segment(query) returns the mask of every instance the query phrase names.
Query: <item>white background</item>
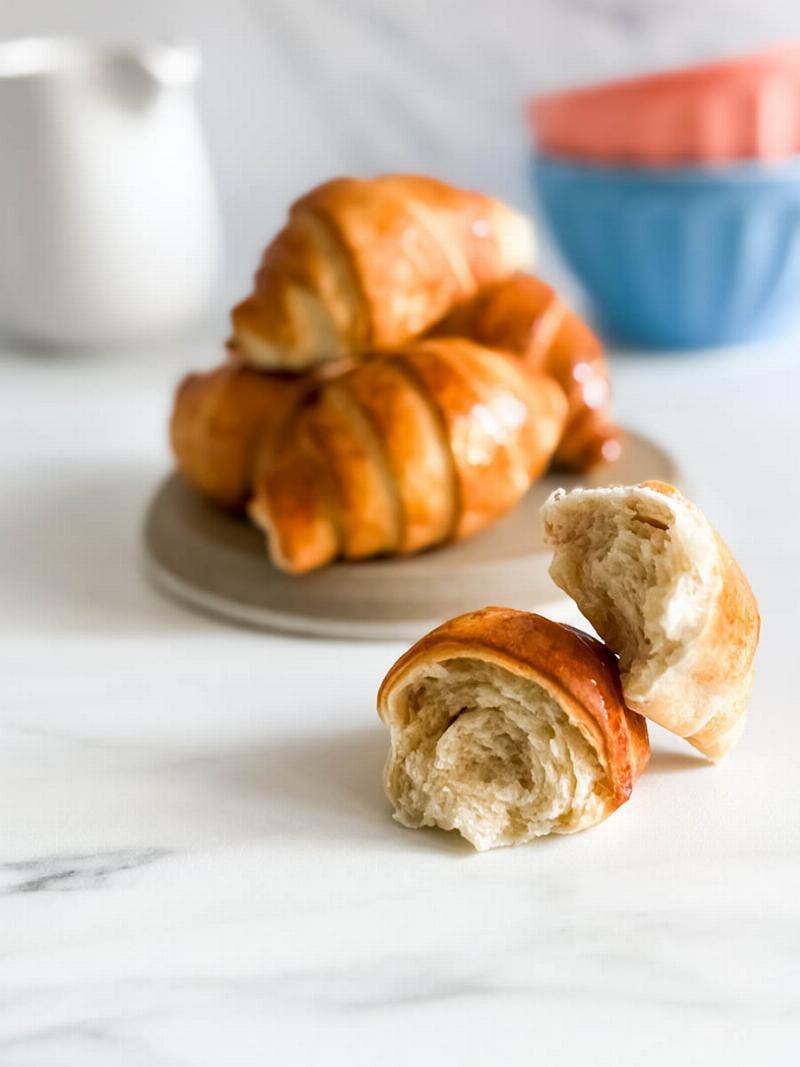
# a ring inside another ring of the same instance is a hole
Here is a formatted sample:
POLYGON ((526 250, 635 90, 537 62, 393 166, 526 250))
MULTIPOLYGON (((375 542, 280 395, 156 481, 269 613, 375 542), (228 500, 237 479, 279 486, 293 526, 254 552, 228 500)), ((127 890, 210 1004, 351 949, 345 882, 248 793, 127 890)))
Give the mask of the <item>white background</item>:
MULTIPOLYGON (((38 354, 7 348, 0 356, 0 784, 0 1067, 166 1067, 273 1064, 786 1064, 795 1062, 800 1034, 800 825, 796 755, 800 741, 797 687, 800 363, 795 342, 678 357, 613 353, 617 406, 622 421, 657 438, 676 455, 698 500, 735 549, 760 599, 764 625, 750 724, 738 751, 714 770, 655 727, 652 765, 627 806, 595 832, 477 857, 443 834, 404 831, 392 823, 378 783, 386 739, 374 716, 374 690, 401 647, 297 640, 229 629, 160 600, 140 579, 139 527, 147 499, 169 464, 164 431, 173 384, 184 370, 216 361, 225 323, 223 313, 193 342, 115 353, 38 354)), ((261 247, 293 196, 330 172, 420 168, 528 203, 520 102, 526 91, 759 43, 800 24, 797 3, 626 2, 386 3, 5 3, 0 8, 0 34, 79 29, 122 40, 164 32, 199 39, 207 56, 203 103, 230 241, 226 292, 240 293, 261 247)))
POLYGON ((529 93, 754 48, 784 36, 800 35, 800 5, 794 0, 368 0, 36 0, 4 0, 0 6, 0 37, 32 33, 81 33, 121 42, 161 36, 198 41, 206 58, 201 98, 230 240, 229 291, 240 293, 263 245, 298 192, 333 174, 420 170, 500 195, 522 206, 530 206, 523 102, 529 93))

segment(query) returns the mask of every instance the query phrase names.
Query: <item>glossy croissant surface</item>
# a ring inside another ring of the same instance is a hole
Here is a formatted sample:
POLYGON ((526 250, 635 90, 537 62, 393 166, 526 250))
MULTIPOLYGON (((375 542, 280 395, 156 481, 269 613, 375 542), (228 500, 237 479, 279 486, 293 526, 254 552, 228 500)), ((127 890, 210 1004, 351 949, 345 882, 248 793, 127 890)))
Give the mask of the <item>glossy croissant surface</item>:
POLYGON ((412 175, 391 175, 367 180, 340 177, 316 187, 292 205, 287 223, 265 251, 251 295, 232 311, 233 342, 244 359, 255 366, 270 369, 300 370, 324 361, 397 346, 424 332, 455 303, 471 296, 482 287, 530 264, 533 237, 527 219, 501 202, 481 194, 458 189, 432 178, 412 175))
POLYGON ((485 345, 508 351, 523 359, 528 369, 552 376, 564 390, 569 404, 569 416, 554 459, 559 465, 580 471, 620 456, 619 431, 612 421, 609 410, 610 390, 608 369, 600 341, 577 315, 568 308, 549 285, 531 275, 517 274, 484 287, 476 295, 453 308, 433 329, 434 335, 463 336, 485 345))
POLYGON ((187 375, 177 388, 170 423, 170 440, 178 468, 189 484, 199 493, 218 506, 233 510, 242 509, 250 495, 252 482, 258 466, 269 459, 290 415, 302 397, 314 384, 312 380, 290 375, 264 375, 232 359, 213 370, 187 375))
POLYGON ((616 658, 599 642, 577 630, 525 612, 499 608, 488 608, 448 621, 415 644, 391 667, 378 693, 378 713, 392 734, 384 778, 386 791, 395 808, 395 818, 407 827, 433 826, 458 831, 478 850, 521 844, 550 833, 567 834, 598 824, 629 798, 635 782, 650 757, 645 720, 624 705, 616 658))
POLYGON ((550 461, 567 413, 563 391, 548 377, 529 372, 510 357, 460 338, 424 340, 362 362, 345 374, 320 385, 293 417, 282 449, 256 482, 248 514, 266 532, 273 563, 290 573, 303 573, 339 559, 361 559, 379 555, 405 555, 447 541, 472 535, 512 508, 550 461))

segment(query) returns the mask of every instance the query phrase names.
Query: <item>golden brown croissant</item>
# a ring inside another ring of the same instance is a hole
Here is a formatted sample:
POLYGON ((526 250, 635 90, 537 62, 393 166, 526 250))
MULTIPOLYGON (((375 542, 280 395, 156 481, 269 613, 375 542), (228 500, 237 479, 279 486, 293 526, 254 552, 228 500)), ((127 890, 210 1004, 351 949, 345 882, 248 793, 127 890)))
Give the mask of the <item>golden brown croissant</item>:
POLYGON ((650 755, 645 720, 624 706, 616 658, 601 644, 584 633, 536 615, 508 609, 488 608, 447 622, 422 639, 397 661, 386 676, 378 694, 378 712, 391 731, 391 747, 385 769, 385 787, 400 822, 409 827, 434 826, 458 831, 479 850, 521 844, 548 833, 568 834, 597 824, 627 800, 650 755))
MULTIPOLYGON (((260 466, 269 462, 293 411, 317 382, 319 375, 298 376, 282 374, 263 374, 246 367, 234 357, 219 367, 207 372, 187 375, 177 388, 170 425, 172 449, 179 469, 191 486, 216 505, 230 509, 242 509, 250 497, 252 483, 260 466)), ((329 367, 325 373, 331 373, 337 368, 329 367)))
POLYGON ((456 302, 474 294, 481 287, 528 265, 532 251, 531 231, 526 220, 503 203, 481 194, 459 190, 432 178, 409 175, 391 175, 369 180, 337 178, 314 189, 291 206, 288 222, 267 248, 255 280, 254 293, 232 311, 233 340, 242 357, 253 365, 270 369, 299 370, 323 361, 401 345, 425 331, 456 302))
POLYGON ((381 554, 408 554, 447 540, 467 537, 513 507, 549 462, 563 427, 567 407, 562 391, 550 378, 525 371, 514 359, 462 339, 430 339, 361 363, 344 375, 322 385, 294 417, 282 451, 258 479, 249 510, 252 519, 267 532, 273 563, 294 574, 318 568, 337 558, 360 559, 381 554))
POLYGON ((717 760, 733 747, 742 731, 752 683, 760 623, 757 603, 746 579, 723 541, 698 509, 672 486, 657 481, 639 485, 555 492, 543 508, 546 539, 555 551, 550 573, 557 584, 569 594, 606 643, 620 658, 623 690, 629 706, 687 740, 711 759, 717 760))
POLYGON ((561 465, 576 470, 585 470, 604 460, 609 461, 619 456, 619 432, 609 416, 609 377, 601 343, 581 319, 564 304, 549 285, 530 275, 518 274, 483 288, 477 295, 454 308, 432 330, 435 335, 464 336, 487 346, 507 350, 522 358, 530 369, 552 376, 565 391, 569 404, 569 417, 554 460, 561 465))

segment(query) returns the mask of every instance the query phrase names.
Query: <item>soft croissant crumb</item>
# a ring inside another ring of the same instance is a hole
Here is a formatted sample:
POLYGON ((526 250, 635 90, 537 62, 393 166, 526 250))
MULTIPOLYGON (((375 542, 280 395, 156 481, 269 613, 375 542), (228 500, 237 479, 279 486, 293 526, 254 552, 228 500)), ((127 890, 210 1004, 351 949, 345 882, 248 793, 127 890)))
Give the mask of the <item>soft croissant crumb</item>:
POLYGON ((401 697, 410 720, 408 727, 392 729, 392 747, 386 767, 385 786, 395 805, 395 819, 409 827, 433 826, 457 830, 478 850, 521 844, 550 833, 570 833, 600 820, 607 796, 606 775, 590 743, 543 688, 498 666, 456 659, 424 667, 409 681, 401 697))
POLYGON ((714 570, 717 549, 712 531, 694 512, 676 513, 668 498, 652 491, 615 487, 566 493, 556 490, 543 509, 547 541, 556 548, 550 576, 573 598, 619 656, 629 698, 641 698, 680 655, 701 629, 708 604, 721 580, 714 570))
POLYGON ((546 540, 555 550, 550 572, 555 582, 570 595, 609 647, 619 655, 623 690, 629 706, 690 741, 711 759, 718 759, 731 748, 741 733, 752 681, 759 626, 757 606, 749 586, 729 551, 698 509, 672 487, 661 483, 645 483, 636 486, 555 492, 542 508, 546 540))
POLYGON ((448 621, 419 641, 389 670, 378 695, 378 713, 390 729, 391 745, 385 771, 385 786, 399 822, 411 828, 430 826, 459 831, 477 850, 522 844, 549 833, 568 834, 599 823, 627 800, 650 754, 645 721, 624 706, 616 660, 601 644, 585 634, 536 615, 510 609, 488 608, 448 621))

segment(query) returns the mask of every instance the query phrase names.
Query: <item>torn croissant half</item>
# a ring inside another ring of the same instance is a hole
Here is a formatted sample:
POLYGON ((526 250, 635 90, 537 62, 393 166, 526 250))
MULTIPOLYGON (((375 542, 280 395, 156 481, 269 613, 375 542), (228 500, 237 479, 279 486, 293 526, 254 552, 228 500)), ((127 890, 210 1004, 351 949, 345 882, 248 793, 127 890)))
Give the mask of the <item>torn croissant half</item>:
POLYGON ((399 822, 411 828, 430 826, 459 831, 477 850, 525 843, 548 833, 568 834, 596 825, 627 800, 650 755, 645 720, 624 706, 616 659, 602 644, 577 630, 535 615, 510 609, 488 608, 448 621, 418 642, 392 666, 378 693, 378 713, 391 730, 391 746, 385 769, 385 787, 399 822))
POLYGON ((571 597, 608 646, 619 655, 623 690, 628 705, 691 743, 713 761, 722 757, 737 741, 743 728, 752 682, 760 622, 757 604, 748 582, 727 547, 696 506, 665 482, 646 482, 636 486, 555 491, 543 507, 545 538, 555 551, 550 571, 555 582, 571 597))
POLYGON ((338 178, 316 187, 292 205, 287 223, 266 249, 251 294, 232 311, 233 341, 245 361, 265 369, 298 371, 332 359, 354 356, 400 345, 424 332, 456 302, 465 299, 487 284, 529 265, 533 251, 532 231, 526 218, 495 198, 453 187, 429 177, 413 175, 388 175, 372 179, 338 178))

